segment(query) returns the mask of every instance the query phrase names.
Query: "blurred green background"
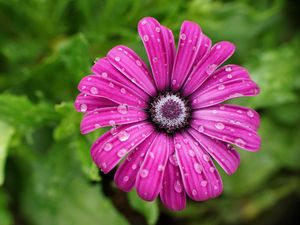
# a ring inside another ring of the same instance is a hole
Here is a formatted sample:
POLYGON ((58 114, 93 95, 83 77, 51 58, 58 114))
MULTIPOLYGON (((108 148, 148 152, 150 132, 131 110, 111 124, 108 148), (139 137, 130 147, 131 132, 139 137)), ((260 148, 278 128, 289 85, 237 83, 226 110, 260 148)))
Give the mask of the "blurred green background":
POLYGON ((260 225, 283 224, 294 224, 294 220, 299 219, 300 195, 300 64, 299 56, 300 48, 300 6, 298 0, 218 0, 143 0, 0 0, 0 190, 0 225, 67 225, 98 224, 103 225, 184 224, 191 225, 256 224, 260 225), (241 150, 241 166, 231 178, 223 173, 224 193, 220 198, 201 203, 189 201, 185 211, 175 213, 164 209, 159 201, 149 203, 139 200, 134 192, 126 194, 116 189, 112 181, 113 173, 103 177, 91 162, 89 150, 91 144, 104 130, 85 136, 79 134, 79 124, 82 116, 73 109, 73 102, 77 93, 77 84, 82 77, 90 73, 89 69, 95 58, 104 56, 109 49, 118 44, 127 45, 135 50, 146 60, 146 55, 136 31, 137 21, 144 16, 153 16, 172 29, 177 38, 182 20, 186 19, 196 21, 214 42, 228 40, 236 44, 238 50, 230 61, 245 66, 250 72, 253 78, 261 86, 261 93, 258 97, 235 100, 235 103, 253 107, 261 113, 261 125, 262 147, 260 152, 252 153, 241 150))

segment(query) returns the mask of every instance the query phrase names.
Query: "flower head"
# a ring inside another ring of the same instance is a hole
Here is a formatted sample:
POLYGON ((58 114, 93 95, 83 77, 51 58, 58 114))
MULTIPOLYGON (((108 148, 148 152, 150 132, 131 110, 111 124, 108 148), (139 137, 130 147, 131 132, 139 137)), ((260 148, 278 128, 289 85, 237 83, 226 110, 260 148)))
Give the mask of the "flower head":
POLYGON ((94 162, 105 173, 110 172, 122 159, 126 158, 117 169, 114 179, 117 186, 124 191, 129 191, 135 187, 139 196, 143 199, 149 201, 156 199, 160 195, 163 205, 172 210, 180 210, 186 207, 186 195, 196 201, 202 201, 219 196, 222 191, 222 180, 214 164, 216 162, 230 175, 236 171, 240 161, 238 152, 234 149, 233 145, 249 151, 257 151, 260 146, 260 139, 257 133, 259 122, 259 116, 253 109, 221 103, 230 99, 245 96, 253 96, 258 94, 259 88, 251 79, 246 69, 236 65, 229 65, 221 66, 234 52, 235 48, 232 43, 224 41, 217 43, 211 47, 211 40, 202 32, 200 27, 195 23, 188 21, 183 22, 180 32, 179 43, 176 51, 174 38, 171 30, 161 24, 153 18, 143 18, 138 24, 138 31, 146 49, 151 68, 151 72, 139 56, 132 50, 125 46, 116 46, 108 52, 107 56, 97 60, 92 69, 92 74, 83 78, 78 85, 80 93, 76 99, 75 106, 78 111, 85 113, 81 125, 81 132, 85 134, 102 127, 112 126, 111 130, 102 135, 92 146, 91 153, 94 162))

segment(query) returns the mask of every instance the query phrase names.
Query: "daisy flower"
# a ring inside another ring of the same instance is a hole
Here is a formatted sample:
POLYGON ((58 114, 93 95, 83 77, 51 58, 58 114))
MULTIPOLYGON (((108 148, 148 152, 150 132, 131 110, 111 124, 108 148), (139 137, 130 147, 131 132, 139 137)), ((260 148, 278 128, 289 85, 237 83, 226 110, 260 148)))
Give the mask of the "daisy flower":
POLYGON ((80 127, 83 135, 102 127, 111 127, 111 129, 95 141, 91 148, 91 155, 94 162, 104 173, 108 173, 120 163, 114 177, 117 187, 127 192, 134 188, 143 200, 152 201, 159 196, 163 204, 172 211, 185 209, 187 196, 194 201, 203 201, 219 196, 223 190, 222 180, 214 164, 218 163, 227 174, 232 175, 237 169, 240 162, 239 154, 233 146, 250 151, 258 151, 261 142, 257 132, 259 121, 259 114, 250 108, 221 103, 227 100, 244 96, 255 96, 260 92, 256 83, 252 81, 246 69, 237 65, 220 66, 234 53, 235 47, 231 42, 222 41, 212 45, 211 41, 194 22, 184 21, 181 27, 177 50, 172 32, 152 17, 142 18, 138 25, 138 31, 147 53, 151 71, 146 64, 133 50, 125 46, 117 46, 111 49, 106 56, 96 61, 92 68, 92 74, 84 77, 78 85, 80 93, 75 102, 75 108, 84 114, 80 127))

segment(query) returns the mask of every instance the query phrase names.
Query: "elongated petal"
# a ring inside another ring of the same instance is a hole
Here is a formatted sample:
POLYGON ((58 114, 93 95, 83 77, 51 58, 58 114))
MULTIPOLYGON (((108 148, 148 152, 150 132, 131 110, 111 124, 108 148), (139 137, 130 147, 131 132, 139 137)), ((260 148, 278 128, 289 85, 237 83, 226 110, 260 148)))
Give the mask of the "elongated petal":
POLYGON ((167 137, 165 133, 159 133, 153 142, 148 151, 145 157, 145 159, 139 171, 139 175, 137 176, 136 185, 136 189, 139 196, 143 199, 148 201, 152 201, 157 197, 161 190, 163 177, 165 168, 169 154, 169 142, 167 137))
POLYGON ((188 131, 202 147, 203 149, 211 155, 224 170, 226 173, 230 175, 234 173, 237 169, 240 163, 240 157, 238 152, 229 144, 224 143, 224 142, 213 139, 210 137, 199 132, 192 128, 188 130, 188 131))
POLYGON ((139 88, 143 90, 151 96, 154 96, 156 93, 156 88, 152 77, 146 65, 143 61, 134 51, 129 48, 125 46, 117 46, 110 50, 107 56, 111 64, 116 68, 131 81, 136 84, 139 88))
POLYGON ((165 91, 169 87, 171 74, 170 73, 170 67, 169 65, 172 61, 169 49, 170 45, 165 43, 169 43, 170 37, 169 38, 170 33, 162 32, 162 29, 165 29, 158 21, 150 17, 146 17, 139 22, 138 29, 139 34, 144 44, 148 57, 151 66, 152 72, 157 88, 161 91, 165 91))
POLYGON ((180 169, 182 176, 185 189, 190 198, 197 201, 203 201, 212 198, 216 197, 221 194, 222 190, 222 183, 221 178, 212 161, 209 156, 195 140, 194 138, 190 136, 187 132, 181 133, 183 134, 177 133, 174 139, 176 153, 180 169))
POLYGON ((202 85, 202 84, 217 68, 219 66, 227 60, 234 52, 235 48, 233 44, 229 42, 223 41, 214 45, 207 56, 203 62, 199 63, 198 64, 191 74, 190 74, 183 87, 183 94, 186 96, 191 94, 202 85))
POLYGON ((116 166, 125 155, 131 151, 137 146, 154 131, 153 126, 147 122, 140 122, 135 124, 123 125, 119 127, 115 128, 107 132, 99 138, 93 145, 91 149, 91 155, 93 160, 98 167, 101 168, 104 173, 107 173, 116 166))
POLYGON ((117 105, 116 103, 111 101, 108 99, 100 97, 95 97, 80 93, 77 97, 74 104, 75 109, 79 112, 83 112, 83 113, 92 111, 95 109, 109 107, 115 106, 117 105))
POLYGON ((199 63, 203 63, 202 62, 206 57, 209 53, 211 48, 212 43, 210 39, 203 33, 202 34, 202 39, 199 50, 198 50, 196 58, 194 62, 193 69, 195 69, 199 63))
POLYGON ((167 162, 164 175, 162 189, 160 193, 160 197, 162 202, 168 209, 176 211, 183 210, 186 206, 186 196, 182 180, 181 174, 179 168, 178 163, 175 163, 174 160, 175 153, 173 140, 171 140, 170 145, 170 150, 169 159, 167 162))
POLYGON ((121 72, 116 69, 109 61, 107 57, 105 57, 96 61, 92 68, 93 73, 100 76, 104 79, 108 78, 109 79, 117 82, 121 84, 128 89, 130 89, 138 96, 144 99, 149 99, 148 95, 145 91, 138 87, 138 86, 134 79, 129 79, 121 72))
POLYGON ((129 154, 127 158, 120 166, 117 170, 114 177, 114 180, 117 186, 122 190, 126 192, 130 191, 134 186, 138 172, 146 154, 149 148, 156 136, 156 132, 154 132, 147 138, 131 152, 129 154))
POLYGON ((192 68, 193 65, 198 53, 202 40, 202 32, 200 27, 195 23, 188 21, 184 21, 181 27, 178 48, 173 69, 172 76, 172 81, 171 86, 173 91, 178 91, 181 87, 187 76, 192 68))
POLYGON ((233 79, 220 83, 216 83, 212 84, 209 88, 205 89, 198 90, 192 94, 191 99, 192 99, 191 104, 193 108, 201 108, 206 107, 220 103, 230 99, 237 98, 245 96, 256 96, 259 92, 259 88, 255 82, 249 79, 245 78, 236 78, 238 79, 233 79))
POLYGON ((97 97, 103 97, 120 104, 126 104, 130 106, 143 108, 147 108, 147 103, 144 98, 142 98, 135 93, 132 89, 130 89, 126 86, 122 85, 122 84, 108 78, 104 78, 100 76, 96 75, 90 75, 83 78, 79 83, 78 88, 82 93, 97 97))
POLYGON ((246 126, 242 123, 238 122, 235 120, 231 120, 227 121, 226 119, 220 117, 220 119, 210 120, 210 118, 202 117, 198 117, 194 116, 194 117, 191 121, 191 126, 195 129, 202 133, 219 140, 233 144, 234 144, 243 149, 251 151, 255 151, 259 150, 261 141, 257 133, 253 129, 246 126))
MULTIPOLYGON (((167 57, 167 61, 169 79, 171 78, 172 71, 173 69, 173 65, 175 60, 176 50, 174 36, 171 29, 168 28, 164 26, 161 26, 161 31, 164 38, 164 42, 166 47, 167 57)), ((169 80, 169 85, 170 85, 170 81, 169 80)))
POLYGON ((80 128, 82 133, 85 134, 95 130, 102 127, 120 125, 133 123, 141 121, 146 120, 148 116, 147 115, 143 110, 131 107, 129 107, 125 105, 120 105, 118 106, 111 107, 96 109, 92 112, 88 112, 82 119, 80 128))

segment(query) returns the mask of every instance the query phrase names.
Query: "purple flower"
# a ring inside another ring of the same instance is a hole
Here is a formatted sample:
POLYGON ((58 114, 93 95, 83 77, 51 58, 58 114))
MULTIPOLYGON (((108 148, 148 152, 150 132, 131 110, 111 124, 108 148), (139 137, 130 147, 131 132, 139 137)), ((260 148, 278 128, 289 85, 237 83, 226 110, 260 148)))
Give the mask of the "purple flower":
POLYGON ((219 196, 222 191, 222 180, 214 164, 216 161, 229 176, 236 171, 240 161, 239 155, 232 145, 251 151, 257 151, 260 146, 260 137, 256 134, 259 126, 259 115, 253 109, 227 104, 219 104, 225 101, 234 98, 245 96, 256 96, 259 92, 259 88, 251 79, 246 69, 236 65, 227 65, 220 67, 234 52, 235 47, 232 43, 224 41, 217 43, 211 47, 211 40, 204 34, 196 23, 186 21, 182 24, 177 51, 172 31, 154 19, 148 17, 141 20, 138 26, 138 32, 143 41, 151 67, 151 72, 141 58, 132 50, 125 46, 116 46, 108 52, 107 56, 98 60, 91 69, 93 74, 83 78, 78 85, 80 93, 76 99, 75 106, 78 111, 85 113, 81 125, 81 132, 85 134, 102 127, 112 126, 111 130, 102 135, 92 146, 91 153, 94 162, 105 173, 110 172, 122 159, 126 157, 115 173, 114 181, 121 190, 128 192, 135 187, 139 196, 144 200, 151 201, 160 196, 162 203, 171 210, 181 210, 185 208, 186 202, 186 195, 196 201, 202 201, 219 196))

